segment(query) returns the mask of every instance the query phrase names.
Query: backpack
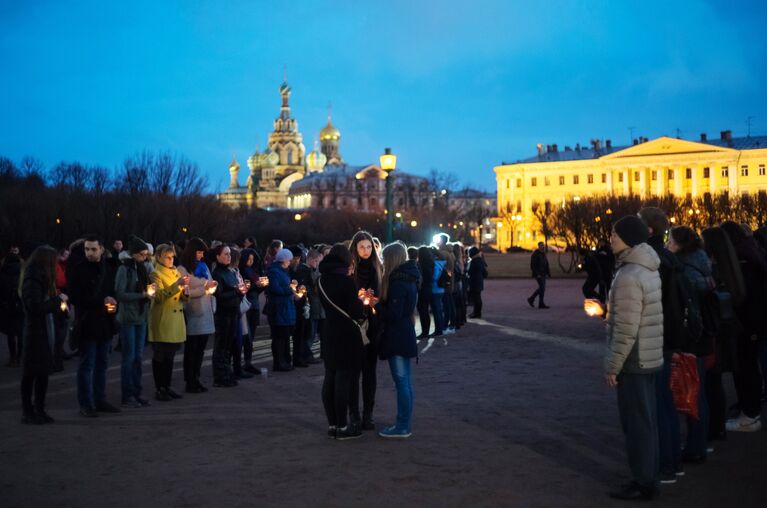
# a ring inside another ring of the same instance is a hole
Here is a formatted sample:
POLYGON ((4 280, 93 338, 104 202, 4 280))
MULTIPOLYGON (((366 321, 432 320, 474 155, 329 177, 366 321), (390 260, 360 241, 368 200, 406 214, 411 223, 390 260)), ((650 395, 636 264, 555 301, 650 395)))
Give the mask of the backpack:
POLYGON ((665 257, 661 257, 661 263, 666 269, 666 277, 663 281, 667 298, 663 305, 664 319, 664 340, 672 342, 672 349, 683 349, 687 351, 695 350, 704 337, 704 326, 701 311, 700 299, 688 278, 684 275, 684 266, 680 263, 674 263, 665 257))

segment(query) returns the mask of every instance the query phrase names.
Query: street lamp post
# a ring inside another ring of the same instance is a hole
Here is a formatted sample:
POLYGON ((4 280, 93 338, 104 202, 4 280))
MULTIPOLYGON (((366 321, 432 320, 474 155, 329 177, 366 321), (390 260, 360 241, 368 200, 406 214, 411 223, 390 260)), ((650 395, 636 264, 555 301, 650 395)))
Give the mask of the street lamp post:
POLYGON ((386 198, 385 202, 386 210, 386 243, 388 244, 393 241, 393 224, 392 201, 392 180, 391 173, 396 169, 396 156, 392 154, 390 148, 386 148, 384 154, 380 156, 380 168, 386 172, 386 198))

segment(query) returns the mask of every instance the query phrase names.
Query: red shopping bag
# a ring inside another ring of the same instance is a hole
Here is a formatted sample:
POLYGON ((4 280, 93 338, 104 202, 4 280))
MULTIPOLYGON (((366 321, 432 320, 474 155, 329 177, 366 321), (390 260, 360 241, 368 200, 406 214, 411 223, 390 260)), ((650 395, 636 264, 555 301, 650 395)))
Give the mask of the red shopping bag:
POLYGON ((697 358, 694 354, 686 353, 674 353, 672 357, 670 388, 672 393, 674 404, 677 410, 681 413, 691 416, 696 419, 699 419, 698 410, 698 402, 700 385, 697 362, 697 358))

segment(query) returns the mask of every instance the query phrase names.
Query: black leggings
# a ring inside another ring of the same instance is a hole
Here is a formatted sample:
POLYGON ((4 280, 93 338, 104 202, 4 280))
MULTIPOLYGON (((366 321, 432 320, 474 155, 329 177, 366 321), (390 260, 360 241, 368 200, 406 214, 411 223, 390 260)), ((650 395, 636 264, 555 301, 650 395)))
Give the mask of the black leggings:
POLYGON ((21 387, 22 405, 24 413, 28 414, 33 412, 33 408, 39 410, 43 410, 45 405, 45 400, 48 384, 48 375, 22 375, 21 387), (34 389, 34 407, 31 397, 34 389))
POLYGON ((322 390, 322 399, 329 426, 344 427, 347 425, 347 414, 351 389, 353 384, 358 378, 353 370, 331 370, 326 368, 325 373, 322 390))
POLYGON ((203 361, 205 349, 208 341, 209 335, 188 335, 185 345, 183 362, 184 366, 184 377, 187 387, 200 387, 200 382, 201 366, 203 361))
POLYGON ((156 389, 167 388, 171 387, 171 380, 172 376, 174 359, 176 352, 181 344, 159 343, 153 343, 153 351, 152 368, 156 389))
MULTIPOLYGON (((376 349, 372 343, 365 347, 365 355, 363 367, 361 371, 362 386, 363 411, 362 415, 364 419, 371 418, 375 403, 375 396, 377 388, 377 372, 376 370, 378 361, 376 349)), ((360 421, 359 400, 359 381, 360 373, 359 370, 351 389, 349 407, 350 418, 354 421, 360 421)))
POLYGON ((20 335, 8 334, 7 337, 7 342, 11 360, 19 360, 21 352, 20 335))
POLYGON ((417 306, 421 327, 421 336, 429 336, 431 324, 431 317, 429 311, 429 307, 431 299, 431 294, 419 294, 417 306))

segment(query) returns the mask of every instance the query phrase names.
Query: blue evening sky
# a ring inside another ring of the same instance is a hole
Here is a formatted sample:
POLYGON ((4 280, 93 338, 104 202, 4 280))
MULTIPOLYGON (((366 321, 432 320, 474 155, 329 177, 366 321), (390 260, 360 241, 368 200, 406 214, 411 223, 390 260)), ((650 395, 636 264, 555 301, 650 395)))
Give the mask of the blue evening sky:
POLYGON ((688 139, 730 128, 735 136, 746 136, 748 116, 753 116, 752 133, 767 134, 767 1, 516 1, 508 0, 390 1, 84 1, 0 0, 0 154, 16 160, 31 154, 50 166, 61 160, 116 167, 128 156, 142 150, 169 150, 197 162, 210 179, 211 192, 228 184, 228 165, 234 151, 242 165, 258 143, 263 149, 280 105, 278 91, 285 65, 293 93, 291 104, 308 152, 326 120, 327 102, 332 102, 334 124, 342 131, 341 152, 349 164, 373 163, 385 147, 392 147, 403 170, 425 175, 432 168, 455 173, 463 183, 494 191, 493 165, 535 155, 535 143, 570 145, 599 137, 620 145, 629 143, 629 126, 636 136, 680 135, 688 139))

